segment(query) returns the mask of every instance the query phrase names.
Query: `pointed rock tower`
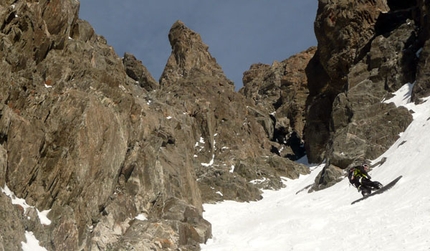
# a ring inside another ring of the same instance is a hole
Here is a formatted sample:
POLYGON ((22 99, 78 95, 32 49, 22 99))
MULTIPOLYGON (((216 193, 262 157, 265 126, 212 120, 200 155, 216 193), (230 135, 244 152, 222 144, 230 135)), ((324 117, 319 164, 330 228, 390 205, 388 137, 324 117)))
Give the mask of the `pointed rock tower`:
POLYGON ((178 20, 172 26, 169 33, 169 40, 172 48, 172 52, 168 60, 165 68, 160 79, 160 84, 163 86, 175 83, 179 79, 185 78, 197 73, 206 75, 212 77, 219 78, 221 82, 229 84, 232 90, 234 90, 233 82, 226 78, 222 69, 208 51, 209 47, 205 44, 203 42, 199 34, 186 27, 184 23, 178 20))

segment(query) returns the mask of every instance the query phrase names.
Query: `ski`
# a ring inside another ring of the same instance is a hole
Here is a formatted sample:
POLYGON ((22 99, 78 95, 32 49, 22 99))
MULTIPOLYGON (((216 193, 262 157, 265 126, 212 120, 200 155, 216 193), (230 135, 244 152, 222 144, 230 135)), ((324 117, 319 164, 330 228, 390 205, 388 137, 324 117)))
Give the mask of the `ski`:
POLYGON ((386 185, 379 189, 373 192, 372 193, 361 198, 352 202, 351 205, 361 201, 367 199, 367 198, 377 194, 380 194, 388 190, 394 186, 402 177, 402 175, 401 175, 386 185))

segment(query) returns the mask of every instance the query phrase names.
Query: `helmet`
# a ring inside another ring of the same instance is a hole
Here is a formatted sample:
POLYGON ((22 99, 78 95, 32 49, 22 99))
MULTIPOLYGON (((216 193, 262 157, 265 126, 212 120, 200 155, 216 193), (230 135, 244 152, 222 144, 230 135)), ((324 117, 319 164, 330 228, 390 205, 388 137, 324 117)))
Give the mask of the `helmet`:
POLYGON ((364 169, 364 170, 368 171, 370 167, 369 166, 368 164, 364 164, 362 165, 364 169))

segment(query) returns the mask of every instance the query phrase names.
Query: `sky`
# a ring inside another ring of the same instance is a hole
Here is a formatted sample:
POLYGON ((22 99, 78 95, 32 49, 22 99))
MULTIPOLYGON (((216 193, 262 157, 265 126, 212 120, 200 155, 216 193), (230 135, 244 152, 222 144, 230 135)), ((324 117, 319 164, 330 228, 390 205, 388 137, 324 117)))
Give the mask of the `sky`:
MULTIPOLYGON (((428 181, 430 180, 430 112, 430 98, 420 105, 409 102, 412 85, 407 83, 397 92, 395 97, 385 102, 394 102, 414 111, 413 121, 396 142, 383 154, 371 162, 375 163, 385 157, 386 161, 381 165, 373 168, 369 173, 375 181, 387 184, 398 176, 403 176, 395 186, 387 191, 351 205, 352 202, 362 197, 346 178, 329 188, 316 192, 309 193, 302 189, 313 183, 324 164, 317 166, 308 164, 305 157, 299 161, 310 166, 311 173, 294 180, 284 179, 286 187, 277 191, 264 191, 262 201, 244 203, 227 201, 216 204, 204 204, 204 218, 212 223, 212 237, 202 246, 202 251, 259 251, 263 250, 278 251, 325 251, 376 250, 430 250, 430 197, 428 181)), ((31 231, 25 231, 26 241, 21 243, 22 251, 45 251, 31 231)), ((13 204, 19 204, 26 210, 30 207, 23 199, 17 198, 6 185, 1 191, 11 197, 13 204)), ((42 224, 49 225, 49 210, 38 212, 42 224)), ((146 215, 138 215, 135 219, 145 221, 146 215)))
POLYGON ((296 0, 292 1, 278 0, 265 1, 257 0, 237 0, 233 1, 223 0, 214 1, 186 0, 179 1, 171 0, 143 1, 139 0, 80 0, 80 18, 89 22, 93 27, 98 35, 104 36, 107 40, 109 45, 113 46, 118 55, 122 57, 125 51, 135 55, 148 69, 157 82, 172 51, 168 39, 168 34, 171 27, 177 20, 183 21, 187 27, 200 34, 204 43, 209 46, 209 51, 223 69, 226 76, 235 83, 236 90, 242 87, 242 75, 252 64, 257 63, 271 64, 275 61, 282 61, 297 53, 317 45, 313 25, 316 15, 318 0, 296 0))
MULTIPOLYGON (((286 188, 276 191, 264 191, 262 201, 246 203, 227 201, 217 204, 205 204, 203 217, 212 223, 213 237, 202 247, 202 251, 258 251, 262 250, 281 251, 318 251, 381 250, 430 250, 430 196, 428 183, 430 179, 430 112, 429 98, 420 106, 409 102, 411 85, 407 84, 397 92, 395 97, 387 102, 393 102, 414 111, 414 120, 393 146, 387 152, 371 162, 375 163, 384 157, 388 158, 385 163, 376 167, 369 173, 374 180, 387 184, 398 176, 403 176, 395 186, 384 193, 375 195, 352 205, 352 202, 362 197, 355 187, 351 186, 347 178, 331 187, 321 191, 309 193, 305 191, 296 193, 308 185, 312 184, 324 165, 318 166, 310 166, 312 172, 295 180, 285 179, 286 188)), ((307 163, 305 158, 302 162, 307 163)))

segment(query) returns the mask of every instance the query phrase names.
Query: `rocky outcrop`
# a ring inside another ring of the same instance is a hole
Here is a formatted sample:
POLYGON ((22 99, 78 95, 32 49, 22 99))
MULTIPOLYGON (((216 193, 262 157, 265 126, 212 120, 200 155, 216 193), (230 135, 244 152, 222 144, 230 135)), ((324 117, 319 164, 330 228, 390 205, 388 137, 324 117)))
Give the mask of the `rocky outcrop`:
POLYGON ((123 58, 123 62, 126 72, 127 75, 131 78, 136 81, 136 84, 148 91, 152 91, 158 89, 159 85, 153 78, 145 66, 133 55, 129 53, 125 53, 123 58))
POLYGON ((376 1, 320 1, 316 22, 318 46, 271 65, 255 64, 244 74, 244 88, 237 92, 197 33, 180 21, 174 23, 168 35, 172 51, 159 82, 155 81, 139 60, 127 52, 121 59, 102 36, 96 35, 90 24, 78 18, 79 1, 19 1, 0 1, 0 113, 0 187, 9 188, 32 207, 24 208, 15 204, 4 194, 0 193, 1 240, 0 250, 16 250, 30 230, 47 250, 195 250, 211 236, 211 224, 202 217, 203 204, 226 200, 248 201, 261 199, 261 189, 279 189, 285 185, 281 177, 295 178, 310 171, 305 166, 293 161, 304 154, 303 139, 309 160, 318 162, 327 157, 327 166, 317 179, 315 190, 334 184, 349 164, 368 158, 374 158, 387 149, 408 125, 412 117, 406 109, 382 102, 406 82, 415 82, 412 92, 415 102, 420 102, 429 92, 426 63, 429 52, 427 11, 429 6, 426 2, 376 1), (38 211, 49 210, 50 224, 40 220, 38 211))
POLYGON ((307 118, 307 127, 305 132, 307 145, 306 146, 309 158, 313 162, 319 162, 324 157, 321 155, 326 149, 326 143, 330 137, 330 130, 329 126, 333 101, 337 95, 347 89, 349 71, 352 65, 364 57, 369 43, 375 34, 375 25, 380 14, 389 10, 385 0, 365 2, 336 0, 338 1, 319 1, 318 11, 315 23, 315 32, 318 43, 318 52, 309 67, 308 72, 310 94, 308 103, 309 111, 307 118))
POLYGON ((172 53, 168 60, 160 79, 160 83, 162 86, 174 84, 179 80, 197 75, 198 75, 200 70, 206 75, 228 85, 230 88, 234 89, 233 83, 225 77, 221 67, 217 64, 216 59, 212 57, 208 50, 210 48, 205 44, 203 43, 199 34, 187 28, 183 22, 178 21, 173 24, 169 33, 169 39, 172 49, 172 53))
POLYGON ((421 99, 430 95, 430 85, 428 79, 429 74, 427 64, 427 60, 430 55, 430 47, 429 43, 430 35, 430 23, 427 17, 430 4, 426 1, 417 1, 417 8, 412 8, 411 12, 415 15, 413 19, 418 27, 420 27, 417 33, 417 47, 421 47, 417 52, 418 59, 417 72, 414 86, 412 92, 412 100, 417 103, 422 102, 421 99))
POLYGON ((194 121, 194 134, 191 138, 195 144, 194 153, 194 164, 196 170, 203 201, 208 202, 214 202, 226 199, 243 201, 256 200, 261 198, 260 188, 267 188, 278 189, 283 187, 280 176, 285 176, 293 178, 308 171, 305 167, 276 155, 271 152, 274 129, 274 122, 267 112, 234 91, 233 83, 225 77, 221 68, 213 57, 208 53, 208 46, 203 43, 199 35, 185 26, 182 22, 178 21, 172 27, 169 34, 169 38, 172 48, 172 53, 160 78, 161 90, 155 94, 157 99, 180 110, 194 121), (260 180, 254 184, 249 181, 260 180))
POLYGON ((380 14, 388 11, 389 9, 385 0, 367 1, 357 1, 337 0, 333 1, 325 0, 320 0, 315 23, 315 32, 318 43, 319 56, 321 64, 327 74, 331 80, 328 84, 334 89, 342 89, 346 83, 350 67, 362 57, 365 55, 366 47, 375 34, 375 25, 380 14))
MULTIPOLYGON (((343 169, 358 160, 373 159, 385 152, 397 139, 399 133, 406 129, 413 118, 407 109, 383 102, 390 97, 392 93, 407 83, 415 83, 413 90, 413 100, 417 101, 428 94, 425 65, 426 58, 425 45, 428 38, 426 20, 422 18, 428 14, 424 3, 392 1, 349 2, 341 1, 320 1, 315 26, 318 43, 318 50, 308 66, 307 71, 309 82, 309 90, 307 122, 305 131, 306 147, 309 159, 313 162, 318 162, 326 158, 332 166, 343 169)), ((336 180, 340 174, 335 174, 331 179, 336 180)))
MULTIPOLYGON (((30 205, 36 206, 38 210, 51 210, 48 216, 52 221, 51 225, 34 228, 34 234, 48 250, 104 250, 123 246, 127 243, 148 249, 177 248, 198 249, 198 243, 204 242, 211 235, 210 224, 202 218, 202 202, 193 165, 194 142, 188 140, 194 133, 189 117, 169 105, 149 99, 147 89, 154 89, 158 87, 142 67, 132 68, 129 63, 135 59, 128 54, 122 61, 101 36, 97 36, 87 22, 77 19, 78 1, 44 1, 38 2, 16 1, 12 3, 3 2, 0 9, 1 69, 0 120, 1 142, 1 187, 7 186, 30 205), (169 136, 170 131, 181 130, 181 148, 176 148, 169 136), (139 224, 144 224, 149 233, 129 242, 130 238, 142 231, 139 224), (175 129, 177 124, 181 125, 180 129, 175 129), (173 119, 166 118, 168 113, 173 119)), ((19 243, 24 239, 23 231, 16 231, 14 239, 10 243, 19 243)), ((25 220, 15 221, 17 230, 24 227, 25 220)), ((8 249, 10 242, 3 242, 4 248, 8 249)))
POLYGON ((303 134, 305 122, 305 105, 308 94, 307 81, 305 70, 310 60, 315 55, 316 47, 312 47, 281 62, 275 62, 271 65, 259 64, 252 65, 249 70, 244 73, 243 80, 244 87, 238 92, 244 95, 247 99, 252 100, 256 107, 268 114, 271 114, 274 126, 271 132, 272 142, 272 151, 282 156, 295 160, 303 156, 305 153, 303 146, 303 134))
POLYGON ((280 176, 294 178, 309 171, 306 167, 271 152, 274 123, 270 116, 234 90, 232 82, 227 79, 199 35, 179 21, 174 24, 169 34, 172 52, 158 85, 138 59, 127 52, 121 60, 103 37, 96 35, 90 24, 78 18, 79 3, 75 1, 2 1, 0 5, 0 55, 2 59, 0 65, 0 186, 9 188, 35 208, 21 210, 2 194, 2 221, 8 218, 3 225, 8 233, 2 234, 2 248, 14 250, 25 238, 23 233, 30 230, 47 250, 199 250, 199 243, 205 242, 211 235, 211 224, 202 217, 202 203, 232 199, 242 201, 261 199, 261 188, 277 189, 284 186, 280 176), (36 211, 49 210, 50 224, 40 224, 36 211))
POLYGON ((417 69, 417 74, 414 87, 413 86, 412 95, 412 100, 418 103, 422 102, 422 98, 427 97, 430 95, 430 88, 428 76, 430 75, 428 63, 426 59, 430 57, 430 43, 428 39, 424 44, 422 48, 418 51, 419 55, 419 59, 417 69))
POLYGON ((11 199, 4 194, 5 193, 0 192, 0 219, 1 217, 0 226, 0 250, 22 250, 21 246, 21 242, 25 242, 26 240, 24 235, 25 231, 25 225, 21 223, 24 219, 24 214, 21 207, 12 204, 11 199))

